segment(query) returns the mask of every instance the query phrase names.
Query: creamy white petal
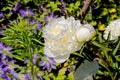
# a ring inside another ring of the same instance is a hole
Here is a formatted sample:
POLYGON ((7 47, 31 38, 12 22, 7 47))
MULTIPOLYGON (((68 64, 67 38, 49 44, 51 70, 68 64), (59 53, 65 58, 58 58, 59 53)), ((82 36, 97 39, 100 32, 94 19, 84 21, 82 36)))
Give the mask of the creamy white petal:
POLYGON ((75 35, 77 40, 80 42, 85 42, 90 40, 94 34, 95 33, 95 29, 91 26, 93 25, 87 24, 84 25, 77 31, 75 35))
POLYGON ((76 33, 76 37, 79 42, 84 42, 88 41, 90 37, 90 33, 89 29, 82 27, 84 28, 80 28, 80 30, 76 33))
POLYGON ((69 58, 70 54, 68 53, 69 54, 61 55, 60 55, 54 58, 55 62, 58 63, 63 63, 64 62, 69 58))
POLYGON ((120 19, 116 19, 118 20, 111 21, 110 23, 106 28, 104 32, 104 35, 103 36, 105 40, 107 40, 109 35, 109 40, 114 40, 118 39, 118 38, 120 35, 120 19))
POLYGON ((44 49, 44 54, 48 56, 49 57, 53 57, 51 58, 56 57, 50 50, 50 49, 45 46, 44 49))

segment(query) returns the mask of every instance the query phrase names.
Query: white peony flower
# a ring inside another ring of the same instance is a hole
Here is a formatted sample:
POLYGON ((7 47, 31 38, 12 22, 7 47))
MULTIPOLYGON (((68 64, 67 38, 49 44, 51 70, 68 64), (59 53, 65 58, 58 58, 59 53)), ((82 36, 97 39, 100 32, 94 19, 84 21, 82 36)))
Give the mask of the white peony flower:
MULTIPOLYGON (((90 29, 86 27, 88 25, 85 25, 85 29, 85 33, 81 34, 81 36, 85 36, 85 38, 83 37, 80 38, 84 39, 85 41, 78 41, 81 39, 77 39, 81 37, 80 36, 80 34, 79 35, 79 36, 76 37, 77 33, 76 32, 79 31, 78 33, 81 33, 80 32, 79 28, 80 29, 82 29, 82 25, 81 25, 79 20, 76 20, 72 17, 70 17, 66 19, 63 17, 60 18, 54 19, 53 21, 47 24, 43 30, 43 36, 45 40, 44 54, 45 54, 50 57, 54 58, 54 59, 57 63, 61 63, 65 61, 69 58, 70 54, 71 53, 72 53, 79 50, 82 46, 84 43, 84 42, 89 40, 90 39, 91 31, 92 30, 88 30, 90 29), (86 31, 87 28, 88 31, 86 31)), ((84 32, 84 28, 82 31, 84 32)))
POLYGON ((104 39, 106 39, 107 41, 109 35, 109 40, 114 40, 118 39, 118 38, 120 35, 120 19, 116 19, 118 20, 111 21, 109 25, 107 26, 105 31, 104 32, 104 36, 103 34, 104 39))

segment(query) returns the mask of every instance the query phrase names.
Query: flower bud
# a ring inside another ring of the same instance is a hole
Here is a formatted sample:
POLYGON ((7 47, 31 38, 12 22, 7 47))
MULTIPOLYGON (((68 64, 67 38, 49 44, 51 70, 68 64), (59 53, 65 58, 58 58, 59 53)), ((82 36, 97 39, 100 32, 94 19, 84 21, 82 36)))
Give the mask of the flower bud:
POLYGON ((95 32, 94 28, 90 25, 88 24, 83 25, 78 31, 77 31, 75 35, 78 42, 83 42, 83 43, 90 40, 95 32))

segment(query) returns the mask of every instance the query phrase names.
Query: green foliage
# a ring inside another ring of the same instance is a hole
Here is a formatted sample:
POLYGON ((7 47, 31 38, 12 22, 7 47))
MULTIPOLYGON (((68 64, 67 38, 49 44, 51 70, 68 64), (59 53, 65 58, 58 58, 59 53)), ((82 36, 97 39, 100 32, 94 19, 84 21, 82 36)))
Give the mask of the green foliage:
MULTIPOLYGON (((1 9, 4 13, 5 18, 0 18, 0 31, 3 30, 7 30, 3 33, 2 34, 2 38, 1 36, 0 41, 6 44, 6 45, 10 45, 13 48, 10 54, 6 52, 5 52, 7 56, 12 57, 23 62, 27 59, 28 61, 27 66, 21 67, 17 65, 10 63, 8 63, 15 67, 19 70, 22 70, 26 72, 31 72, 32 74, 36 72, 40 72, 40 73, 45 80, 74 80, 74 77, 81 77, 81 75, 78 75, 83 71, 82 69, 87 67, 83 67, 85 66, 89 67, 86 70, 86 72, 89 72, 89 68, 91 70, 96 68, 96 66, 91 67, 92 63, 90 62, 89 64, 89 62, 81 68, 81 66, 84 64, 80 64, 84 59, 93 60, 94 58, 97 59, 100 67, 96 74, 95 72, 90 75, 90 79, 92 74, 95 80, 97 80, 106 78, 114 80, 120 79, 119 74, 120 76, 120 66, 119 68, 120 62, 120 38, 117 39, 119 40, 114 41, 104 40, 103 37, 104 31, 106 27, 110 22, 111 21, 117 19, 115 18, 120 18, 120 0, 93 0, 92 4, 90 5, 91 9, 89 7, 85 16, 84 20, 92 25, 93 25, 97 32, 95 37, 90 41, 83 46, 81 50, 74 53, 70 56, 69 60, 62 64, 56 66, 58 70, 49 72, 46 70, 42 72, 40 67, 38 67, 39 63, 41 59, 38 59, 37 64, 38 65, 33 65, 32 62, 33 54, 35 53, 42 58, 43 56, 44 41, 42 37, 42 27, 44 27, 47 23, 44 19, 50 12, 54 13, 56 17, 63 16, 65 14, 60 12, 61 6, 66 5, 67 14, 68 16, 72 16, 76 18, 77 19, 79 19, 80 12, 83 6, 83 1, 79 0, 64 0, 63 5, 61 3, 59 0, 54 0, 56 1, 50 0, 11 0, 13 1, 7 0, 5 5, 1 5, 1 9), (16 12, 14 15, 11 11, 12 9, 11 7, 17 3, 15 2, 19 2, 25 5, 22 5, 21 9, 24 8, 33 9, 35 12, 35 16, 31 17, 34 18, 38 20, 35 24, 30 24, 29 19, 30 19, 29 17, 28 21, 24 18, 19 17, 19 12, 16 16, 16 12), (37 34, 34 34, 34 32, 38 23, 38 22, 42 22, 42 26, 41 29, 37 31, 37 34), (77 71, 75 71, 76 75, 72 75, 75 73, 71 72, 67 73, 67 69, 69 66, 74 72, 75 70, 75 69, 70 67, 73 66, 74 65, 77 71), (39 10, 41 4, 45 6, 46 7, 41 9, 43 10, 39 10), (8 20, 9 24, 5 24, 8 20), (38 69, 37 71, 35 70, 38 69)), ((0 80, 4 80, 1 77, 0 80)), ((19 73, 22 74, 22 72, 19 73)))
POLYGON ((34 31, 36 27, 37 24, 30 25, 28 21, 24 20, 23 18, 19 18, 17 22, 15 21, 11 23, 11 26, 8 26, 10 27, 5 30, 7 31, 3 33, 3 35, 4 37, 0 39, 0 41, 1 41, 8 45, 12 46, 14 50, 13 53, 13 54, 17 54, 15 55, 13 55, 13 57, 19 59, 17 60, 22 60, 22 61, 26 59, 27 58, 29 58, 30 61, 30 53, 31 55, 30 51, 31 53, 30 49, 35 47, 34 43, 42 44, 42 42, 41 42, 37 39, 36 39, 34 35, 34 31))
POLYGON ((56 80, 60 80, 60 79, 64 80, 66 76, 65 77, 66 68, 62 68, 64 69, 60 69, 58 73, 58 75, 56 79, 56 80))

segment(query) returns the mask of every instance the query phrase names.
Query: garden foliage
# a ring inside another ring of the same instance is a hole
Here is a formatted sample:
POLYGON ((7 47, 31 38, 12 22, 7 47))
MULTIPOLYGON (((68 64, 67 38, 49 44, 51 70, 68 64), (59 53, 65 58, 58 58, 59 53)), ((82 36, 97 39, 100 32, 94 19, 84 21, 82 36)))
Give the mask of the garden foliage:
POLYGON ((112 80, 120 80, 120 22, 120 0, 92 0, 92 1, 88 9, 84 18, 84 25, 80 20, 80 12, 85 2, 85 0, 45 0, 1 0, 0 3, 0 80, 105 80, 103 79, 112 80))

